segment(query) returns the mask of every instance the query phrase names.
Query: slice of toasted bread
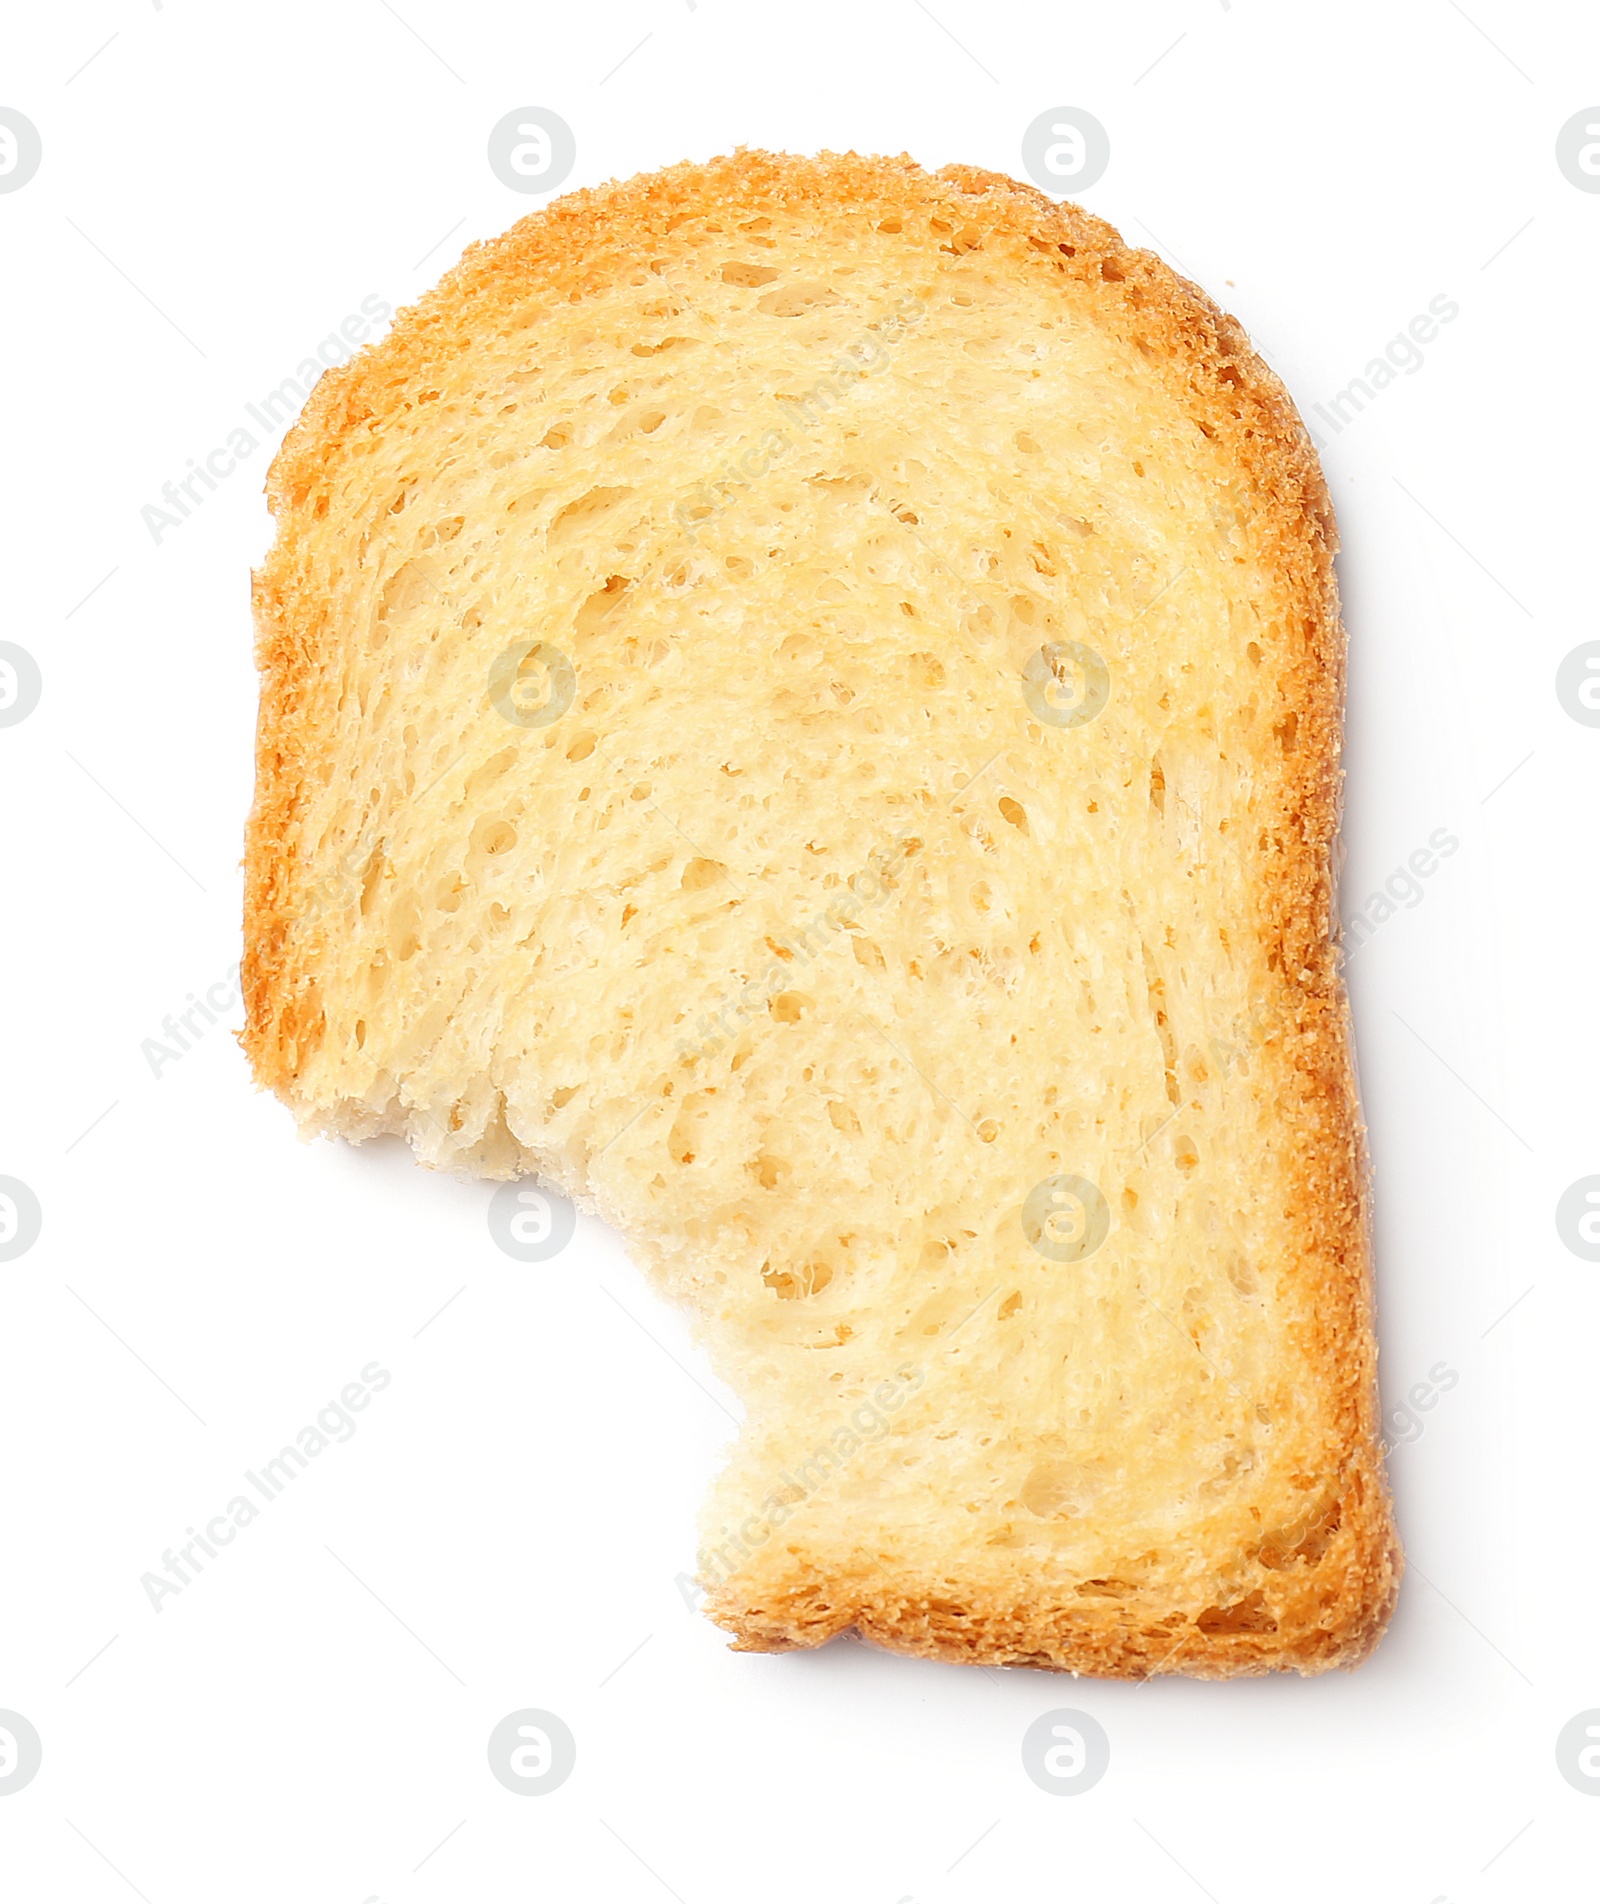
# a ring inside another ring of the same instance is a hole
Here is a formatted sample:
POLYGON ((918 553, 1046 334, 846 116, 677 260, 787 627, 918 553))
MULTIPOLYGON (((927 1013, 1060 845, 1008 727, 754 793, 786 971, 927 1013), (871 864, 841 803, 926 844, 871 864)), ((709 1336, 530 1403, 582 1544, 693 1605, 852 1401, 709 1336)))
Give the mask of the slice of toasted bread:
POLYGON ((1362 1658, 1390 1612, 1400 1568, 1378 1446, 1362 1136, 1330 924, 1342 664, 1328 496, 1296 413, 1233 319, 1100 221, 998 175, 891 160, 741 154, 568 197, 469 254, 382 342, 321 381, 269 479, 279 535, 255 585, 263 689, 247 876, 247 1052, 308 1133, 404 1133, 425 1162, 497 1177, 534 1171, 616 1226, 665 1291, 682 1300, 749 1418, 708 1505, 699 1564, 713 1616, 750 1649, 812 1646, 847 1628, 904 1653, 1113 1675, 1311 1672, 1362 1658))

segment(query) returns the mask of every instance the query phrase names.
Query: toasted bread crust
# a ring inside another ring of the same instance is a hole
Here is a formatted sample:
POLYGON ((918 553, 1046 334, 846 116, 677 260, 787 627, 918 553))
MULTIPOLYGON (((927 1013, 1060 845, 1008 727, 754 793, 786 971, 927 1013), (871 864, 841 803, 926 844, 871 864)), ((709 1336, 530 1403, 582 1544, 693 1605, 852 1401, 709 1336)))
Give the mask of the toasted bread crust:
POLYGON ((820 1578, 757 1603, 744 1591, 711 1594, 707 1610, 736 1637, 735 1650, 781 1651, 818 1646, 848 1629, 885 1650, 949 1663, 1018 1666, 1135 1681, 1165 1673, 1204 1679, 1244 1677, 1290 1669, 1307 1675, 1360 1664, 1376 1646, 1394 1607, 1401 1565, 1383 1479, 1354 1461, 1337 1495, 1320 1500, 1304 1539, 1342 1583, 1337 1597, 1295 1571, 1305 1557, 1286 1547, 1268 1555, 1273 1601, 1259 1591, 1226 1608, 1209 1609, 1196 1620, 1129 1602, 1101 1601, 1074 1607, 1018 1605, 1016 1597, 963 1590, 959 1606, 947 1595, 934 1600, 920 1581, 885 1579, 881 1569, 864 1564, 861 1579, 820 1578))
POLYGON ((1012 269, 1092 288, 1110 320, 1136 313, 1140 333, 1157 345, 1156 373, 1176 383, 1200 428, 1223 448, 1261 504, 1262 557, 1289 580, 1302 607, 1288 679, 1294 731, 1274 800, 1276 876, 1262 896, 1293 1014, 1284 1056, 1298 1078, 1296 1119, 1282 1133, 1298 1198, 1291 1214, 1334 1270, 1318 1296, 1309 1353, 1339 1377, 1331 1435, 1347 1462, 1308 1537, 1330 1564, 1313 1572, 1290 1539, 1260 1561, 1271 1625, 1245 1605, 1173 1624, 1169 1609, 1129 1599, 1064 1610, 971 1592, 957 1607, 863 1559, 859 1577, 788 1578, 768 1594, 740 1575, 712 1592, 707 1607, 745 1649, 812 1647, 850 1627, 878 1645, 924 1658, 1030 1665, 1126 1678, 1164 1670, 1203 1678, 1356 1664, 1376 1643, 1395 1601, 1401 1565, 1382 1469, 1372 1319, 1367 1167, 1353 1071, 1348 1010, 1335 959, 1332 856, 1339 815, 1344 646, 1333 568, 1336 537, 1328 494, 1308 437, 1280 383, 1250 347, 1241 326, 1151 253, 1127 247, 1106 223, 1004 176, 956 166, 931 176, 909 160, 826 155, 807 160, 743 150, 732 156, 574 194, 466 253, 459 265, 376 345, 322 378, 269 472, 268 493, 280 533, 253 586, 261 677, 257 795, 247 829, 243 1045, 260 1084, 293 1101, 302 1063, 324 1032, 317 975, 288 930, 307 903, 298 843, 307 794, 337 770, 304 691, 336 646, 309 531, 354 441, 381 428, 397 403, 427 400, 426 378, 470 348, 474 335, 524 299, 530 282, 570 299, 684 243, 699 221, 801 204, 821 215, 863 207, 938 213, 952 228, 945 248, 958 256, 966 227, 981 215, 985 245, 1012 269))

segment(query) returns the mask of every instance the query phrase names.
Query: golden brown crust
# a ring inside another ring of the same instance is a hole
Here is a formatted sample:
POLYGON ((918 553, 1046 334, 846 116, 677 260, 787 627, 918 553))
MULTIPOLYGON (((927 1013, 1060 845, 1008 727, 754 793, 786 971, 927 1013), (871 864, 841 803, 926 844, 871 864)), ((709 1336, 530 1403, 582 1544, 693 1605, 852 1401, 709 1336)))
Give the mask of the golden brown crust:
POLYGON ((736 1650, 777 1651, 814 1647, 848 1630, 889 1651, 952 1663, 1017 1666, 1137 1680, 1165 1673, 1215 1680, 1291 1669, 1307 1675, 1357 1665, 1369 1655, 1387 1624, 1397 1595, 1401 1563, 1383 1481, 1357 1460, 1337 1491, 1316 1498, 1302 1520, 1261 1545, 1261 1584, 1223 1606, 1153 1617, 1110 1596, 1069 1605, 1019 1606, 1014 1596, 985 1596, 968 1586, 934 1599, 923 1582, 885 1579, 881 1568, 863 1567, 863 1585, 821 1577, 759 1604, 731 1587, 709 1597, 707 1611, 736 1637, 736 1650), (1339 1591, 1330 1595, 1325 1579, 1338 1579, 1339 1591))
POLYGON ((243 1043, 260 1084, 287 1095, 323 1028, 316 973, 290 945, 290 926, 307 904, 296 848, 307 796, 336 770, 307 689, 335 650, 309 532, 353 446, 401 404, 430 400, 429 383, 538 283, 574 298, 661 253, 692 245, 697 228, 776 207, 934 211, 950 226, 945 249, 959 256, 970 225, 1021 269, 1093 287, 1106 323, 1139 340, 1153 371, 1181 391, 1198 426, 1224 449, 1259 501, 1263 551, 1303 605, 1288 683, 1288 766, 1279 779, 1269 847, 1276 869, 1266 892, 1301 1096, 1285 1136, 1299 1190, 1295 1221, 1320 1239, 1335 1272, 1318 1297, 1308 1353, 1340 1380, 1333 1439, 1347 1457, 1337 1488, 1305 1541, 1264 1541, 1260 1586, 1238 1603, 1164 1625, 1110 1602, 1073 1611, 968 1600, 957 1609, 866 1567, 858 1583, 816 1578, 756 1606, 734 1581, 711 1597, 711 1611, 749 1649, 812 1646, 851 1625, 873 1642, 920 1657, 1038 1665, 1132 1678, 1163 1669, 1200 1677, 1354 1664, 1372 1648, 1394 1603, 1401 1566, 1381 1466, 1375 1386, 1366 1164, 1351 1061, 1348 1009, 1334 959, 1332 850, 1338 823, 1344 644, 1332 566, 1336 540, 1329 498, 1310 441, 1285 392, 1232 318, 1150 253, 1127 247, 1106 223, 1004 176, 953 165, 932 176, 909 160, 823 155, 811 160, 746 151, 571 195, 466 253, 458 266, 375 346, 323 377, 273 465, 267 487, 280 535, 254 584, 261 676, 257 795, 247 834, 243 1043), (1310 1546, 1331 1563, 1316 1569, 1295 1549, 1310 1546))

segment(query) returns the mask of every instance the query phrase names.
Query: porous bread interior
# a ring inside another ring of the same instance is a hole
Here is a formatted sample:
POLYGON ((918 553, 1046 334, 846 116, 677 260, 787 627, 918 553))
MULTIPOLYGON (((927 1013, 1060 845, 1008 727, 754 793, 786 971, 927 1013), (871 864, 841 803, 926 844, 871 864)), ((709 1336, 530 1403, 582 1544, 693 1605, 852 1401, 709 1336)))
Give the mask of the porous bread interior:
POLYGON ((904 1651, 1108 1672, 1314 1670, 1362 1656, 1387 1617, 1397 1569, 1376 1446, 1360 1136, 1327 921, 1341 663, 1325 495, 1293 413, 1232 322, 1100 223, 998 178, 894 162, 740 156, 569 199, 475 254, 385 342, 324 383, 273 473, 280 537, 257 582, 264 677, 260 789, 251 832, 247 1048, 308 1132, 402 1132, 428 1164, 501 1177, 532 1169, 614 1224, 665 1292, 684 1302, 748 1419, 707 1504, 700 1562, 713 1613, 750 1647, 814 1644, 849 1626, 904 1651), (1084 1260, 1051 1261, 1024 1232, 1029 1192, 1061 1173, 1099 1187, 1110 1233, 1084 1260), (1093 719, 1058 725, 1084 657, 1102 658, 1110 694, 1093 719), (573 699, 544 726, 510 720, 560 692, 565 661, 573 699))

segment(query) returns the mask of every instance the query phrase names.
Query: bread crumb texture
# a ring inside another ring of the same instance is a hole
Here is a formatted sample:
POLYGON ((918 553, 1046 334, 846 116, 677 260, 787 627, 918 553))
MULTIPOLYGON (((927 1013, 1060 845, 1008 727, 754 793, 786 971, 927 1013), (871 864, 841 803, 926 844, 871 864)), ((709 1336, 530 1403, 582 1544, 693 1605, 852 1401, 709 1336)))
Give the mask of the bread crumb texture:
POLYGON ((704 1512, 699 1567, 710 1613, 748 1650, 813 1646, 846 1629, 910 1655, 1121 1676, 1317 1671, 1363 1658, 1389 1616, 1400 1569, 1378 1443, 1363 1140, 1330 923, 1343 653, 1327 492, 1296 413, 1233 319, 1102 222, 999 175, 892 159, 740 153, 568 196, 467 256, 385 339, 321 380, 268 480, 278 537, 254 584, 263 696, 247 865, 246 1051, 307 1133, 402 1133, 428 1165, 500 1178, 533 1171, 617 1228, 663 1292, 682 1303, 748 1417, 704 1512))

